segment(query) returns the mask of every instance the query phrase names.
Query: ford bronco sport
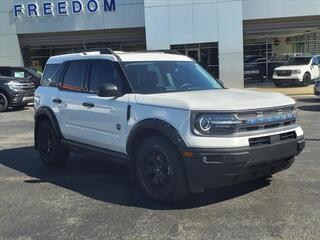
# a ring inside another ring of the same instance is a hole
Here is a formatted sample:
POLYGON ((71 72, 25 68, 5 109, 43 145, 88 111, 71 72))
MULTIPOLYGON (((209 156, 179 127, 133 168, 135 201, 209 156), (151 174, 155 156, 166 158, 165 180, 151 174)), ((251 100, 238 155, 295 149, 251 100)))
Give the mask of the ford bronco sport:
POLYGON ((41 85, 36 91, 34 104, 35 108, 35 145, 44 164, 48 166, 57 166, 66 162, 71 150, 120 161, 126 163, 137 180, 143 192, 154 200, 166 203, 172 203, 182 199, 190 193, 203 191, 207 188, 220 187, 256 178, 263 178, 290 167, 294 160, 304 147, 304 135, 301 127, 296 124, 296 113, 294 100, 278 93, 262 93, 248 90, 226 89, 208 73, 189 57, 170 52, 139 52, 133 53, 115 52, 105 49, 104 51, 71 54, 51 57, 47 63, 41 85))

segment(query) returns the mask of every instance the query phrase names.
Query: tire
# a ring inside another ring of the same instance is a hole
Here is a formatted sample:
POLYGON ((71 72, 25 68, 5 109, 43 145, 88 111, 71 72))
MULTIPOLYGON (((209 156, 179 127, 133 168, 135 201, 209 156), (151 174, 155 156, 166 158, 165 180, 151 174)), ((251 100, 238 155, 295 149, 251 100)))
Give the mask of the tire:
POLYGON ((151 137, 143 141, 138 150, 136 157, 136 174, 139 185, 144 194, 155 201, 166 204, 171 204, 179 201, 185 198, 190 192, 187 180, 185 169, 182 163, 181 156, 175 147, 165 139, 160 137, 151 137))
POLYGON ((0 92, 0 112, 3 112, 7 110, 9 106, 9 103, 8 99, 5 94, 4 94, 0 92))
POLYGON ((274 82, 275 86, 280 87, 284 86, 282 84, 282 82, 281 84, 279 80, 274 80, 274 82))
POLYGON ((60 140, 55 133, 52 126, 50 121, 48 120, 44 120, 40 122, 36 132, 37 136, 37 148, 41 159, 45 166, 54 167, 62 165, 68 160, 69 152, 66 148, 62 146, 60 140))
POLYGON ((303 77, 303 82, 302 80, 301 86, 304 86, 305 87, 310 85, 311 79, 311 75, 309 73, 305 73, 303 77))

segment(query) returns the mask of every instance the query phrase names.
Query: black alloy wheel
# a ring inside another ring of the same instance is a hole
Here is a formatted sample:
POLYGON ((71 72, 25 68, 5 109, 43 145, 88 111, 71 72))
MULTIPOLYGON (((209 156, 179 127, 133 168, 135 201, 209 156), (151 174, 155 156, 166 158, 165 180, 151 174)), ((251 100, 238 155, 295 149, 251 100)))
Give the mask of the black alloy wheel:
POLYGON ((45 156, 45 158, 51 158, 54 152, 54 148, 52 132, 47 128, 41 128, 39 131, 39 149, 41 156, 45 156))
POLYGON ((189 192, 189 188, 183 163, 179 152, 171 142, 161 137, 148 137, 144 142, 141 143, 136 156, 136 172, 138 181, 141 189, 149 198, 162 203, 169 204, 176 202, 186 197, 189 192))
POLYGON ((311 81, 311 77, 309 73, 305 73, 303 77, 302 86, 309 86, 311 81))
POLYGON ((43 120, 45 121, 41 121, 37 127, 37 146, 41 160, 47 166, 53 167, 58 166, 63 164, 68 160, 69 152, 61 143, 59 138, 56 135, 49 120, 43 120))
POLYGON ((144 158, 143 167, 143 175, 145 182, 147 186, 151 191, 157 194, 165 194, 169 189, 170 184, 172 180, 171 173, 172 175, 172 167, 169 159, 162 150, 162 149, 156 146, 148 152, 147 152, 144 158))

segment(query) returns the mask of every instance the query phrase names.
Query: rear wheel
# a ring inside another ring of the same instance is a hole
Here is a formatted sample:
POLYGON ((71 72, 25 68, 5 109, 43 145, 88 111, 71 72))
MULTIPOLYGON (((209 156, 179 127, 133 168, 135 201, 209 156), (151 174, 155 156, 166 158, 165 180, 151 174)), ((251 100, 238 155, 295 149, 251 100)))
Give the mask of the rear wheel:
POLYGON ((62 145, 59 138, 56 135, 49 120, 44 120, 39 123, 39 125, 37 131, 37 146, 39 153, 41 159, 44 164, 51 167, 58 166, 63 164, 67 161, 69 154, 68 150, 64 147, 62 145))
POLYGON ((303 80, 301 84, 303 86, 309 86, 311 81, 311 75, 309 73, 305 73, 303 77, 303 80))
POLYGON ((147 196, 156 201, 167 204, 173 203, 183 199, 188 195, 189 191, 185 170, 181 160, 181 157, 179 153, 166 139, 159 137, 150 137, 141 144, 136 157, 136 172, 138 181, 141 189, 147 196))
POLYGON ((8 99, 5 94, 4 94, 0 92, 0 112, 6 111, 8 108, 9 104, 8 99))

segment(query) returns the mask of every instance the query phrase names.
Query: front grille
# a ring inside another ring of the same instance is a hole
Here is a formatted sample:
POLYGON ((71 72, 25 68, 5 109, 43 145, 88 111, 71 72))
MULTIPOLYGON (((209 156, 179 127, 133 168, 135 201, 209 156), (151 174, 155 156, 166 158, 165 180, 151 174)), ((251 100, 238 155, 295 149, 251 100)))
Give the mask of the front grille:
POLYGON ((296 122, 296 111, 293 105, 292 107, 279 108, 256 111, 245 112, 236 114, 238 120, 243 121, 243 124, 239 125, 237 131, 240 132, 246 132, 251 131, 264 130, 288 126, 296 122))
POLYGON ((271 144, 271 140, 270 136, 265 136, 267 137, 263 137, 253 138, 249 139, 249 142, 250 146, 268 145, 271 144))
POLYGON ((277 75, 278 76, 291 76, 292 72, 291 70, 278 70, 276 71, 277 75))
POLYGON ((21 84, 21 89, 25 90, 29 90, 34 89, 34 84, 32 83, 25 83, 21 84))
POLYGON ((293 130, 292 132, 289 132, 281 134, 280 135, 279 137, 280 141, 284 141, 293 140, 297 138, 296 134, 293 130))
POLYGON ((295 131, 293 131, 289 132, 275 135, 266 136, 262 137, 250 138, 249 140, 249 144, 251 147, 255 147, 257 146, 274 144, 279 142, 290 141, 291 141, 297 138, 295 131))

